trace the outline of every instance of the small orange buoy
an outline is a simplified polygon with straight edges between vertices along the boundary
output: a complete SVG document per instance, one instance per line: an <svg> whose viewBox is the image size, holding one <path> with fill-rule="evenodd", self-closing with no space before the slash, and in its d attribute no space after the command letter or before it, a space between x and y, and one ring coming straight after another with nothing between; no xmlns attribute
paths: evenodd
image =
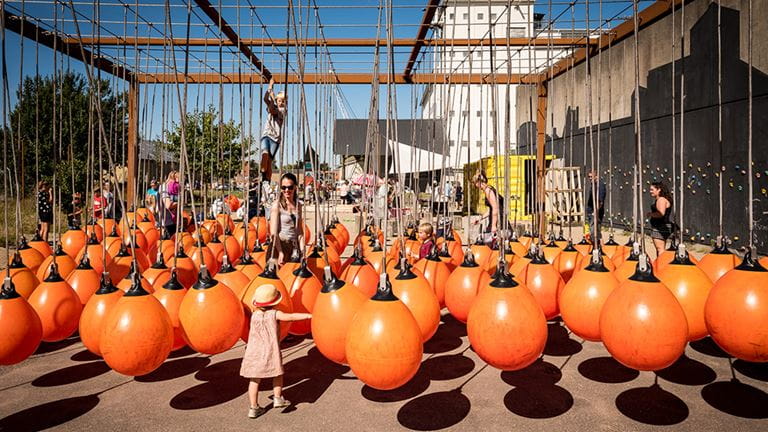
<svg viewBox="0 0 768 432"><path fill-rule="evenodd" d="M196 268L197 272L200 272L201 266L205 265L211 275L215 275L219 269L219 263L211 251L204 245L200 244L192 248L188 252L190 257Z"/></svg>
<svg viewBox="0 0 768 432"><path fill-rule="evenodd" d="M541 249L543 253L545 259L548 263L553 264L556 257L563 251L555 242L552 238L549 243L543 247Z"/></svg>
<svg viewBox="0 0 768 432"><path fill-rule="evenodd" d="M603 343L613 357L626 366L637 370L652 371L663 369L674 363L683 353L687 343L688 335L687 321L683 309L667 287L656 278L646 255L641 255L634 275L624 281L609 295L602 308L600 319L600 332Z"/></svg>
<svg viewBox="0 0 768 432"><path fill-rule="evenodd" d="M711 290L705 305L705 319L708 330L714 341L730 355L749 362L768 362L768 313L766 309L768 302L768 271L760 264L753 260L751 252L747 251L741 264L717 280Z"/></svg>
<svg viewBox="0 0 768 432"><path fill-rule="evenodd" d="M609 294L619 286L619 282L604 265L605 259L600 257L599 252L595 250L590 258L590 264L581 271L575 274L564 287L559 297L559 303L560 313L564 322L573 333L580 337L590 341L600 341L600 314L603 306Z"/></svg>
<svg viewBox="0 0 768 432"><path fill-rule="evenodd" d="M572 243L568 241L567 245L563 248L562 252L558 255L552 263L554 267L560 274L566 284L570 280L573 274L581 256L580 252L573 247Z"/></svg>
<svg viewBox="0 0 768 432"><path fill-rule="evenodd" d="M386 270L383 267L382 261L385 255L384 251L378 241L379 240L374 240L373 246L367 254L366 259L376 272L380 274Z"/></svg>
<svg viewBox="0 0 768 432"><path fill-rule="evenodd" d="M664 251L653 263L654 267L654 271L657 275L666 268L674 259L677 253L678 246L675 244L670 244L669 248ZM698 260L694 256L689 256L689 260L694 264L698 264Z"/></svg>
<svg viewBox="0 0 768 432"><path fill-rule="evenodd" d="M385 279L385 284L379 288L375 296L361 305L350 325L345 347L346 356L353 373L364 383L370 387L380 390L389 390L397 388L408 382L418 371L423 353L422 334L416 321L407 306L395 296L386 282L387 277L386 272L381 277Z"/></svg>
<svg viewBox="0 0 768 432"><path fill-rule="evenodd" d="M9 266L11 279L15 288L15 292L22 296L26 300L40 283L34 273L23 264L20 254L15 252Z"/></svg>
<svg viewBox="0 0 768 432"><path fill-rule="evenodd" d="M619 244L615 242L612 233L608 239L605 243L601 244L601 249L604 254L608 256L608 258L612 260L617 251L621 248Z"/></svg>
<svg viewBox="0 0 768 432"><path fill-rule="evenodd" d="M155 291L171 279L171 271L165 264L162 254L158 254L157 260L148 268L142 273L142 277L152 286Z"/></svg>
<svg viewBox="0 0 768 432"><path fill-rule="evenodd" d="M243 251L237 240L233 235L222 236L219 240L222 242L227 255L230 262L236 262L241 256Z"/></svg>
<svg viewBox="0 0 768 432"><path fill-rule="evenodd" d="M326 263L325 259L320 253L320 248L317 246L315 246L310 254L306 257L307 265L309 269L315 276L319 278L323 277L324 272L324 268L326 265L330 265L330 263ZM335 270L333 274L336 274ZM333 266L330 267L333 269Z"/></svg>
<svg viewBox="0 0 768 432"><path fill-rule="evenodd" d="M346 364L346 339L353 318L367 298L357 289L336 278L328 267L327 271L328 277L325 281L322 288L315 301L313 308L313 317L311 321L311 330L314 341L321 354L330 360L340 364Z"/></svg>
<svg viewBox="0 0 768 432"><path fill-rule="evenodd" d="M554 240L555 243L559 248L564 249L567 247L570 242L570 241L564 238L562 233L561 231L558 237L558 238Z"/></svg>
<svg viewBox="0 0 768 432"><path fill-rule="evenodd" d="M156 369L167 359L173 344L173 328L168 314L159 301L142 288L139 273L134 273L133 278L133 285L117 302L105 320L100 341L100 349L105 362L116 372L130 376L144 375Z"/></svg>
<svg viewBox="0 0 768 432"><path fill-rule="evenodd" d="M358 289L366 298L370 298L375 294L379 276L372 266L365 261L360 255L359 249L356 248L351 258L352 260L341 274L341 278L348 284Z"/></svg>
<svg viewBox="0 0 768 432"><path fill-rule="evenodd" d="M239 298L250 282L250 279L242 272L236 269L227 261L225 261L222 266L220 271L216 275L214 279L231 289L237 298Z"/></svg>
<svg viewBox="0 0 768 432"><path fill-rule="evenodd" d="M481 289L470 309L467 320L467 333L471 345L480 358L493 367L503 370L519 370L533 363L543 352L547 337L547 323L541 308L531 293L525 286L518 283L501 268L497 273L498 277L490 281L488 285Z"/></svg>
<svg viewBox="0 0 768 432"><path fill-rule="evenodd" d="M61 277L64 278L68 277L71 272L77 267L77 262L67 255L58 243L53 254L48 256L37 269L36 274L38 280L42 281L49 277L51 265L53 262L54 254L56 258L57 269Z"/></svg>
<svg viewBox="0 0 768 432"><path fill-rule="evenodd" d="M35 249L29 246L24 238L22 238L17 247L17 252L21 257L21 259L25 266L34 272L37 272L39 267L44 263L44 261L47 257L44 258L42 254Z"/></svg>
<svg viewBox="0 0 768 432"><path fill-rule="evenodd" d="M590 243L586 241L586 238L582 238L580 242L573 246L582 254L580 255L584 256L588 255L592 247Z"/></svg>
<svg viewBox="0 0 768 432"><path fill-rule="evenodd" d="M699 263L698 266L709 278L713 282L715 282L726 273L734 268L739 264L738 257L728 250L726 241L723 241L709 253L704 256Z"/></svg>
<svg viewBox="0 0 768 432"><path fill-rule="evenodd" d="M59 274L56 264L52 264L50 274L37 288L29 298L29 303L35 310L40 319L42 326L42 340L48 342L55 342L63 340L72 335L77 329L82 307L79 297Z"/></svg>
<svg viewBox="0 0 768 432"><path fill-rule="evenodd" d="M469 247L475 258L475 262L481 267L486 268L487 263L491 254L491 249L483 242L482 237L478 237L475 243Z"/></svg>
<svg viewBox="0 0 768 432"><path fill-rule="evenodd" d="M179 308L179 318L185 339L190 347L198 352L211 355L221 353L230 349L238 340L243 328L244 313L240 301L234 294L230 288L210 277L204 266L199 273L198 280L186 294Z"/></svg>
<svg viewBox="0 0 768 432"><path fill-rule="evenodd" d="M547 320L555 317L559 314L558 297L564 286L564 282L555 268L550 264L540 255L535 255L529 264L526 270L525 285L531 292L541 307Z"/></svg>
<svg viewBox="0 0 768 432"><path fill-rule="evenodd" d="M423 276L419 276L410 271L409 265L405 261L405 266L396 277L392 280L391 285L392 293L398 298L407 306L420 329L422 342L429 340L435 333L440 322L440 305L437 298L428 282Z"/></svg>
<svg viewBox="0 0 768 432"><path fill-rule="evenodd" d="M124 293L113 285L110 279L106 274L102 274L100 278L99 287L84 306L79 323L79 335L84 346L91 352L101 357L100 342L104 324L107 317Z"/></svg>
<svg viewBox="0 0 768 432"><path fill-rule="evenodd" d="M79 297L82 305L85 306L90 298L100 287L100 283L101 277L91 266L87 256L80 260L78 267L66 278L67 282Z"/></svg>
<svg viewBox="0 0 768 432"><path fill-rule="evenodd" d="M120 281L128 276L131 270L134 260L124 244L121 244L119 251L114 257L107 271L108 271L112 280L113 284L119 285ZM130 288L130 281L126 288L126 289Z"/></svg>
<svg viewBox="0 0 768 432"><path fill-rule="evenodd" d="M11 280L6 279L0 291L0 325L3 329L3 336L0 340L0 365L13 365L21 362L34 353L40 344L42 335L42 324L37 314L24 297L17 293Z"/></svg>
<svg viewBox="0 0 768 432"><path fill-rule="evenodd" d="M630 254L614 272L614 276L621 282L628 279L636 272L638 261L639 263L639 254L640 254L638 245L634 245L631 250Z"/></svg>
<svg viewBox="0 0 768 432"><path fill-rule="evenodd" d="M78 253L86 244L88 237L84 231L79 229L69 229L61 236L60 240L63 250L70 258L74 259Z"/></svg>
<svg viewBox="0 0 768 432"><path fill-rule="evenodd" d="M179 282L186 288L190 287L197 281L197 271L196 266L190 257L186 255L181 247L174 257L170 261L171 267L176 269Z"/></svg>
<svg viewBox="0 0 768 432"><path fill-rule="evenodd" d="M705 273L690 261L689 256L682 245L673 260L660 272L658 277L677 299L684 311L688 325L688 341L700 340L708 334L704 318L704 309L706 301L712 287L712 283Z"/></svg>
<svg viewBox="0 0 768 432"><path fill-rule="evenodd" d="M464 262L452 272L445 284L445 304L452 316L462 322L466 322L471 306L481 286L487 285L490 281L490 276L479 266L475 263L473 254L470 251L465 254Z"/></svg>
<svg viewBox="0 0 768 432"><path fill-rule="evenodd" d="M245 249L244 253L236 267L236 269L242 272L251 281L256 278L256 277L265 270L261 266L254 262L249 252Z"/></svg>
<svg viewBox="0 0 768 432"><path fill-rule="evenodd" d="M168 281L160 286L152 295L157 299L167 312L171 322L174 336L171 350L175 351L187 345L184 335L179 317L179 312L182 301L187 293L187 289L182 286L177 277L176 273L171 273Z"/></svg>
<svg viewBox="0 0 768 432"><path fill-rule="evenodd" d="M289 289L294 313L311 313L318 294L322 288L322 284L306 266L305 260L298 269L293 272L295 278ZM311 329L311 320L302 320L300 321L294 321L291 325L289 331L291 334L302 335L309 333Z"/></svg>
<svg viewBox="0 0 768 432"><path fill-rule="evenodd" d="M283 282L286 287L290 287L293 283L293 281L296 277L293 272L298 269L301 265L302 261L301 257L301 253L299 249L294 249L292 254L287 260L279 269L277 273L279 279Z"/></svg>
<svg viewBox="0 0 768 432"><path fill-rule="evenodd" d="M126 292L130 289L133 283L133 275L136 273L141 274L141 272L137 271L135 262L131 262L130 264L128 273L119 282L116 286L119 289ZM154 287L144 278L140 276L140 282L144 290L150 294L154 294Z"/></svg>
<svg viewBox="0 0 768 432"><path fill-rule="evenodd" d="M30 247L36 250L40 253L43 258L47 257L53 253L53 251L49 244L40 237L39 233L35 233L33 237L27 244ZM26 244L26 239L22 237L21 242Z"/></svg>
<svg viewBox="0 0 768 432"><path fill-rule="evenodd" d="M441 261L434 250L424 258L415 263L413 267L419 269L428 283L431 289L435 294L441 308L445 305L445 290L446 282L451 273L446 263ZM398 293L395 288L395 295L403 300L404 303L408 304Z"/></svg>

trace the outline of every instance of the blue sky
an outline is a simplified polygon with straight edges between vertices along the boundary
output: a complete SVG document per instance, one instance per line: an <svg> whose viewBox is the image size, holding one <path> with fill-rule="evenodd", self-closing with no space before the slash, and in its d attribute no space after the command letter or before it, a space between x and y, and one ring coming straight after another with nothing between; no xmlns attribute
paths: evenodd
<svg viewBox="0 0 768 432"><path fill-rule="evenodd" d="M140 0L138 22L136 15L135 0L101 0L100 20L102 36L138 35L160 37L167 32L163 0ZM244 38L285 38L287 13L286 2L267 2L263 0L213 0L212 4L222 11L222 16ZM377 0L317 0L325 38L372 38L376 36ZM17 34L6 31L9 88L15 93L21 73L26 76L34 75L36 62L41 75L50 75L54 69L53 50L41 46L36 60L34 40L26 39L23 43ZM219 65L219 48L215 45L204 52L204 46L191 49L190 71L237 72L237 67L248 68L243 56L226 47L222 51L223 62ZM397 0L393 12L394 38L414 38L427 0ZM372 48L336 48L331 51L331 61L336 72L371 72L373 65ZM105 48L105 54L130 65L133 70L169 71L160 64L164 55L171 55L160 46L147 52L143 46L137 69L134 48ZM140 129L151 137L156 137L161 131L161 86L147 86L140 95L144 99L142 119L147 121ZM557 17L555 28L585 28L585 1L578 1L573 15L576 21L573 25L566 0L552 0L552 16ZM367 118L371 85L343 85L340 89L350 104L350 117ZM218 106L219 85L189 86L189 110L212 102ZM267 47L253 46L252 50L272 72L285 70L284 48L278 48L279 52ZM219 31L201 11L194 10L191 18L190 37L216 37ZM223 92L225 118L240 121L239 86L224 85ZM92 3L85 0L74 0L82 36L94 35L94 30L89 20L96 15ZM171 12L174 38L185 37L187 12L182 0L171 0ZM25 14L43 19L49 27L53 26L54 7L51 2L24 3ZM411 117L413 86L397 86L397 116L401 118ZM624 18L631 15L631 2L606 0L602 12L604 19L615 17ZM67 0L58 8L59 28L70 34L76 34ZM301 20L308 29L303 37L321 37L314 10L305 8ZM305 85L310 124L318 124L315 115L315 93L329 91L321 86ZM327 59L321 51L309 47L306 59L308 69L313 70L321 62L327 68ZM410 51L409 47L396 48L394 59L396 71L402 71ZM74 72L84 73L83 65L76 60L60 55L58 68L71 68ZM590 2L590 27L598 26L599 1ZM254 87L254 128L258 135L259 87ZM298 107L298 86L289 86L290 106ZM19 0L6 2L9 11L18 15L23 3ZM386 113L386 88L381 87L380 116ZM549 2L537 1L535 11L548 14ZM178 120L178 105L172 104L165 116ZM291 47L289 56L291 69L297 69L295 50ZM183 53L180 47L176 55L179 68L183 67ZM176 100L174 87L168 86L165 91ZM125 89L125 83L120 80L114 80L118 89ZM249 90L245 87L243 100L248 101ZM307 5L307 1L294 1L295 5ZM387 59L382 55L382 73ZM651 2L641 2L641 8ZM293 28L290 37L296 38ZM296 21L300 19L296 8ZM13 93L11 103L16 103Z"/></svg>

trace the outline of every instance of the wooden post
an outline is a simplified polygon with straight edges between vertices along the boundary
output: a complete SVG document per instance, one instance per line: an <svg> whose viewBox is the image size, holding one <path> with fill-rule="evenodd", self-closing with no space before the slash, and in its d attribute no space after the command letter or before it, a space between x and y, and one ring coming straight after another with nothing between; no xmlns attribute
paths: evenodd
<svg viewBox="0 0 768 432"><path fill-rule="evenodd" d="M537 189L536 198L537 205L540 210L538 218L538 232L542 240L546 238L545 184L546 160L546 124L547 102L547 81L541 81L537 86L538 103L537 106L537 119L536 123L537 131L536 162L537 181L536 185Z"/></svg>
<svg viewBox="0 0 768 432"><path fill-rule="evenodd" d="M138 185L136 184L137 164L138 124L139 86L136 80L131 80L129 85L128 102L128 113L127 156L127 171L126 182L127 208L135 208L136 199L135 190Z"/></svg>

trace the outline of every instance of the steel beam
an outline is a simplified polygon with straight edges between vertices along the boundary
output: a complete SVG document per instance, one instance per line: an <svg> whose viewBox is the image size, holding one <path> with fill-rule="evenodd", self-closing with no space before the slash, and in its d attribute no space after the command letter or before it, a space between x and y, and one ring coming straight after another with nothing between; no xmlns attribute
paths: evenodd
<svg viewBox="0 0 768 432"><path fill-rule="evenodd" d="M137 46L141 48L148 46L164 46L170 40L160 37L103 37L83 37L82 41L84 45L119 46ZM534 46L539 47L552 46L556 47L569 46L583 46L588 43L595 45L599 43L595 38L588 41L584 37L561 38L551 38L547 37L531 38L509 38L509 46ZM402 47L413 47L420 42L425 46L455 46L459 48L469 46L488 46L489 40L477 38L468 39L464 38L444 39L411 39L401 38L393 40L393 46ZM347 47L363 47L386 46L386 39L364 38L348 38L318 39L312 38L300 41L302 45L310 46ZM224 46L235 46L230 39L206 38L192 38L188 41L184 38L174 38L171 42L176 46L197 46L218 47L220 43ZM286 39L252 38L240 38L240 43L251 47L255 46L276 47L294 46L295 42ZM494 41L496 47L507 47L507 38L501 38ZM63 41L68 44L78 44L78 38L66 37Z"/></svg>
<svg viewBox="0 0 768 432"><path fill-rule="evenodd" d="M419 73L411 75L408 79L402 75L394 76L393 84L399 84L420 83L425 84L489 84L494 82L498 84L535 84L540 80L538 75L520 74L497 74L493 76L481 73L465 74L456 73L452 74L440 74ZM258 83L261 77L257 74L248 74L228 73L224 74L210 73L191 73L187 75L168 73L166 74L141 74L137 75L138 82L144 84L167 84L175 82L193 84L218 84L222 82L226 84L243 84ZM338 73L333 75L308 73L304 75L302 81L297 74L288 74L287 84L298 84L302 82L306 84L323 83L352 84L365 84L370 85L374 77L371 73ZM282 83L286 82L284 74L274 74L275 82ZM389 78L387 74L379 74L379 83L386 84Z"/></svg>
<svg viewBox="0 0 768 432"><path fill-rule="evenodd" d="M216 9L212 6L208 0L195 0L195 2L212 21L214 25L220 27L220 31L231 41L232 45L237 46L243 55L252 63L265 79L270 79L273 75L252 52L248 45L242 43L237 33L233 30Z"/></svg>
<svg viewBox="0 0 768 432"><path fill-rule="evenodd" d="M416 43L413 48L403 74L406 80L409 80L419 54L421 48L424 44L423 41L426 37L428 31L432 24L431 24L441 0L429 0L429 1L424 12L423 18L416 37Z"/></svg>

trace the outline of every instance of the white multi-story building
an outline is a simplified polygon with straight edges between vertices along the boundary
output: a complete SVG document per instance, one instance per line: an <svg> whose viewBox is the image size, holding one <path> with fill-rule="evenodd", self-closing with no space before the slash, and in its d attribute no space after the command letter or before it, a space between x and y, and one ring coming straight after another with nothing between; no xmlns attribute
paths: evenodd
<svg viewBox="0 0 768 432"><path fill-rule="evenodd" d="M558 37L557 32L541 27L542 16L533 12L534 0L467 0L461 1L447 0L436 14L433 23L437 38L454 39L483 39L484 46L468 47L448 44L443 47L434 47L429 59L434 73L456 77L456 83L432 85L426 87L421 100L422 118L443 119L446 127L448 168L460 169L465 164L495 154L497 139L499 153L503 153L506 144L513 152L517 146L516 117L516 102L520 85L501 85L461 84L461 74L485 74L490 79L492 74L534 74L544 70L558 59L570 53L570 47L526 46L507 46L506 38ZM442 152L442 144L435 144L435 152ZM509 105L509 117L505 110Z"/></svg>

